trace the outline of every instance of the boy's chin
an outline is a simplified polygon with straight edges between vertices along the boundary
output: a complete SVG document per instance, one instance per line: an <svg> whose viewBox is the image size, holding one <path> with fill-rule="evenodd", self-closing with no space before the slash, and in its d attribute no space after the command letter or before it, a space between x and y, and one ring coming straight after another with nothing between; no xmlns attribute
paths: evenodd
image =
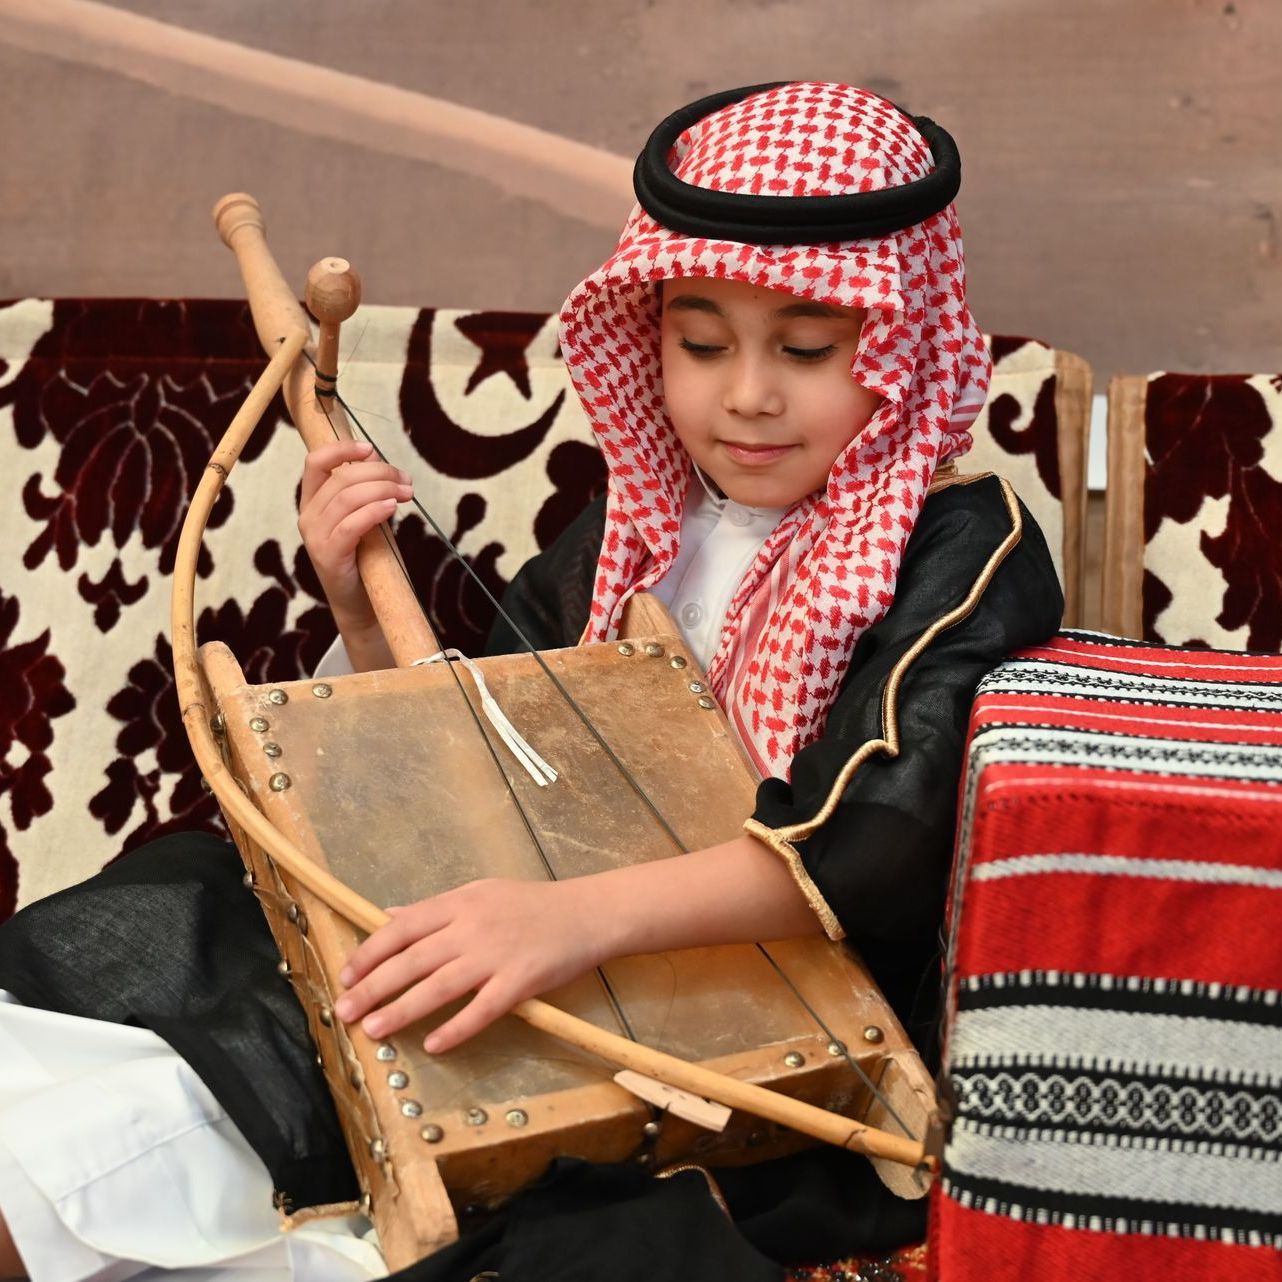
<svg viewBox="0 0 1282 1282"><path fill-rule="evenodd" d="M810 494L810 490L800 490L796 484L791 485L779 479L770 478L712 477L714 482L726 498L744 507L773 510L789 508Z"/></svg>

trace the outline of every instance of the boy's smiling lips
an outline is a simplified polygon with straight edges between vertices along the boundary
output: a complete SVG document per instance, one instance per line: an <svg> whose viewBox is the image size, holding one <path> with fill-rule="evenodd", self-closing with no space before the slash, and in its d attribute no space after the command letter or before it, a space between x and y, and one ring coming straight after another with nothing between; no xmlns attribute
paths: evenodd
<svg viewBox="0 0 1282 1282"><path fill-rule="evenodd" d="M719 444L737 463L760 466L776 461L796 447L790 444L776 445L761 445L745 442L722 440Z"/></svg>

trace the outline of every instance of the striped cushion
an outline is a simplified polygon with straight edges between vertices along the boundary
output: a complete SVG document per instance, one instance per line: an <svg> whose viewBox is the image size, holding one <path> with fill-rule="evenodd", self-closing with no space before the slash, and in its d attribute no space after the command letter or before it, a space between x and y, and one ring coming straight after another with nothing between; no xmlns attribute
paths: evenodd
<svg viewBox="0 0 1282 1282"><path fill-rule="evenodd" d="M947 1087L955 1116L935 1209L932 1268L942 1279L1129 1277L1186 1278L1278 1276L1282 1220L1282 656L1162 649L1082 634L1066 634L1001 666L982 683L972 719L952 915Z"/></svg>

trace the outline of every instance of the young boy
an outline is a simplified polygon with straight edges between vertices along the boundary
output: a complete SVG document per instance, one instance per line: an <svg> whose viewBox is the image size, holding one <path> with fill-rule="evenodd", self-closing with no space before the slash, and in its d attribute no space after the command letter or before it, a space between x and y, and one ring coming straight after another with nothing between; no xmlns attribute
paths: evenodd
<svg viewBox="0 0 1282 1282"><path fill-rule="evenodd" d="M664 121L637 162L638 205L612 258L571 293L562 314L562 349L610 468L609 492L515 579L504 605L521 632L540 647L610 639L633 592L650 589L668 604L764 782L740 838L672 860L556 883L477 882L402 909L352 955L337 1013L380 1037L468 992L473 999L428 1039L428 1051L446 1052L523 999L625 953L824 932L854 942L918 1045L929 1058L936 1010L936 959L967 710L977 680L1009 651L1042 640L1058 624L1061 596L1041 535L996 478L959 481L950 466L986 393L989 360L966 304L960 238L951 205L959 164L947 134L870 94L841 85L791 84L713 96ZM221 1013L207 1034L185 993L156 998L156 957L128 940L107 967L113 997L88 997L39 954L39 941L101 918L92 883L27 911L0 933L0 983L29 1006L157 1027L201 1074L183 1081L207 1116L216 1098L295 1202L336 1200L332 1129L318 1139L317 1082L300 1016L283 1005L262 923L250 923L234 855L201 840L189 852L202 943L169 942L170 960ZM656 1184L563 1168L486 1231L416 1268L415 1277L526 1276L771 1277L779 1271L729 1230L700 1175ZM818 1152L721 1180L753 1245L780 1258L819 1258L920 1232L919 1206L890 1205L863 1165ZM386 664L385 650L353 568L355 542L410 496L406 478L353 444L333 444L308 455L299 524L355 667ZM0 1145L0 1206L25 1257L29 1247L5 1192L36 1205L32 1174ZM176 857L174 848L139 852L94 881L105 889L133 879L152 888ZM274 1056L289 1099L249 1100L231 1086ZM243 972L210 979L208 960L236 952ZM499 622L491 648L519 648L510 624ZM10 1007L14 1019L66 1017Z"/></svg>

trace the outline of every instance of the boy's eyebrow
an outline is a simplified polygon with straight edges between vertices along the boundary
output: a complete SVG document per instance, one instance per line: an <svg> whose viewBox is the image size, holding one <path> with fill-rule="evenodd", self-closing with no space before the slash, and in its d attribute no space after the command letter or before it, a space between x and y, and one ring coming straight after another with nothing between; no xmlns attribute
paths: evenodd
<svg viewBox="0 0 1282 1282"><path fill-rule="evenodd" d="M836 306L813 301L801 301L786 305L772 313L774 319L789 319L799 317L815 317L839 319L849 319L848 313Z"/></svg>
<svg viewBox="0 0 1282 1282"><path fill-rule="evenodd" d="M813 317L833 319L849 319L848 314L839 307L814 301L801 300L785 305L772 313L772 319L790 319L804 317ZM704 312L724 317L724 310L711 299L696 294L681 294L667 300L668 309Z"/></svg>

